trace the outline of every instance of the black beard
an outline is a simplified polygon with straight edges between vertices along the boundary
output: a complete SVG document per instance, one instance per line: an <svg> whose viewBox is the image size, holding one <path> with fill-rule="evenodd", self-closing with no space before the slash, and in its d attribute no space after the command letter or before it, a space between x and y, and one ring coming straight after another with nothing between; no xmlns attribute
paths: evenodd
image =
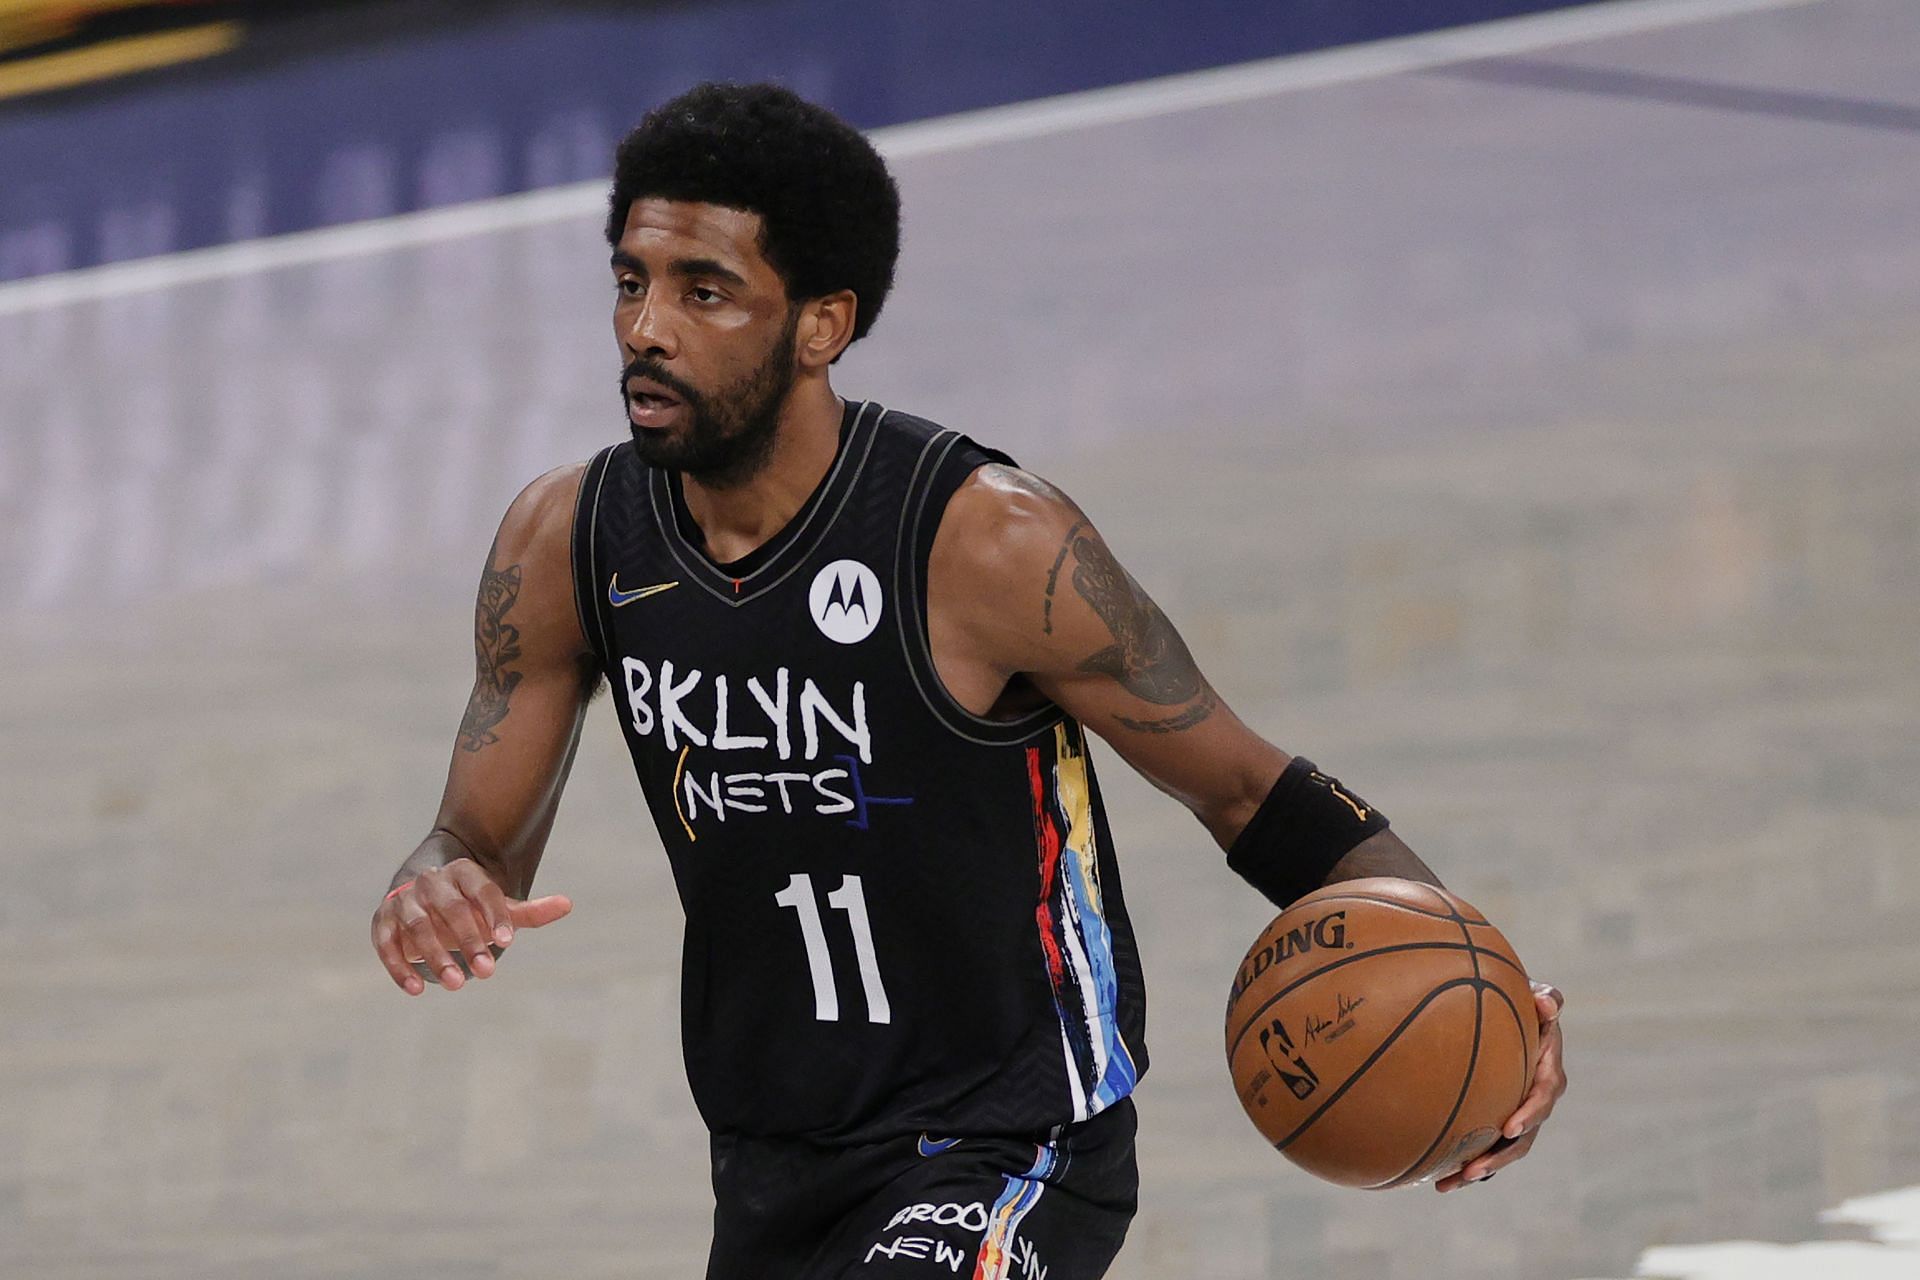
<svg viewBox="0 0 1920 1280"><path fill-rule="evenodd" d="M780 411L797 375L793 341L798 327L795 311L761 364L743 379L711 396L697 391L645 356L634 360L622 372L622 397L625 402L627 380L638 377L654 380L683 401L690 415L686 431L677 438L629 424L637 456L648 465L692 476L711 489L739 487L765 467L775 442Z"/></svg>

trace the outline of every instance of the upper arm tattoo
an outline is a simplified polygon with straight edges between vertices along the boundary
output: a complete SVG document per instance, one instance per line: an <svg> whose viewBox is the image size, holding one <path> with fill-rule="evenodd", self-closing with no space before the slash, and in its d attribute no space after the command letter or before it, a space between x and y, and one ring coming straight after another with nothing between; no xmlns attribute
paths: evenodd
<svg viewBox="0 0 1920 1280"><path fill-rule="evenodd" d="M1135 696L1158 705L1184 708L1169 717L1142 720L1115 715L1120 724L1135 731L1157 733L1178 732L1199 724L1210 716L1218 703L1176 629L1094 532L1077 523L1067 534L1063 550L1071 550L1075 563L1071 581L1075 589L1100 618L1116 642L1087 656L1078 665L1079 671L1109 676ZM1050 576L1046 595L1049 614L1056 581Z"/></svg>
<svg viewBox="0 0 1920 1280"><path fill-rule="evenodd" d="M518 628L505 620L517 600L521 587L521 567L517 564L495 569L492 551L476 599L474 638L476 657L476 682L459 731L459 746L473 752L499 741L493 730L508 714L510 697L523 675L510 665L521 657Z"/></svg>
<svg viewBox="0 0 1920 1280"><path fill-rule="evenodd" d="M1043 634L1052 634L1051 614L1058 576L1066 558L1073 547L1075 535L1085 527L1086 522L1080 519L1069 529L1048 573L1043 610Z"/></svg>

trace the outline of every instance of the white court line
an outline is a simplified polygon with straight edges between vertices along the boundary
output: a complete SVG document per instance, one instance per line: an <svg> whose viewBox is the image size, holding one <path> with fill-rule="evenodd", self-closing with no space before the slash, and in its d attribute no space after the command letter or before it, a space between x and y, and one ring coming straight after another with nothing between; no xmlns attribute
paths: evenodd
<svg viewBox="0 0 1920 1280"><path fill-rule="evenodd" d="M1815 0L1620 0L1555 11L1149 80L919 122L875 133L893 144L882 148L890 158L927 154L1135 120L1474 60L1532 51L1545 47L1819 2Z"/></svg>
<svg viewBox="0 0 1920 1280"><path fill-rule="evenodd" d="M1873 1239L1782 1244L1736 1241L1647 1249L1634 1268L1637 1277L1667 1277L1673 1280L1911 1280L1920 1273L1920 1186L1849 1200L1820 1214L1822 1222L1866 1227Z"/></svg>
<svg viewBox="0 0 1920 1280"><path fill-rule="evenodd" d="M1817 3L1821 0L1617 0L1602 3L1108 87L880 129L870 135L884 155L894 160L1051 135L1559 45ZM605 178L433 210L96 267L0 284L0 316L272 270L319 263L598 214L605 208Z"/></svg>

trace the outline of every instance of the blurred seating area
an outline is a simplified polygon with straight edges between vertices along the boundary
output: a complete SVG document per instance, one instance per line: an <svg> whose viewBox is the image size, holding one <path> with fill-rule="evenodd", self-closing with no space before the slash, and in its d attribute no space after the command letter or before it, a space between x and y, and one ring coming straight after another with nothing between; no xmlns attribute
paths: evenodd
<svg viewBox="0 0 1920 1280"><path fill-rule="evenodd" d="M64 91L136 87L140 78L239 53L295 53L315 47L327 26L368 30L406 7L374 0L295 0L273 3L249 0L0 0L0 101L56 94Z"/></svg>
<svg viewBox="0 0 1920 1280"><path fill-rule="evenodd" d="M1367 4L1230 0L1061 0L1041 6L1020 0L637 0L538 4L499 0L355 0L345 3L268 3L209 0L0 0L0 282L600 178L615 140L649 107L703 79L779 79L868 128L1560 6L1569 0L1369 0Z"/></svg>

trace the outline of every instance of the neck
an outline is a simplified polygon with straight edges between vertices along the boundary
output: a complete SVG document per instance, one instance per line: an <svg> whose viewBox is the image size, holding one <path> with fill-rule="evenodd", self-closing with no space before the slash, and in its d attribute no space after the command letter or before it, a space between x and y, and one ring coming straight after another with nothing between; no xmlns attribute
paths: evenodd
<svg viewBox="0 0 1920 1280"><path fill-rule="evenodd" d="M683 477L682 487L688 512L700 529L709 555L722 564L738 560L764 544L792 520L824 478L837 453L844 406L826 381L825 377L798 379L780 412L774 442L764 467L738 484L716 489L691 476Z"/></svg>

